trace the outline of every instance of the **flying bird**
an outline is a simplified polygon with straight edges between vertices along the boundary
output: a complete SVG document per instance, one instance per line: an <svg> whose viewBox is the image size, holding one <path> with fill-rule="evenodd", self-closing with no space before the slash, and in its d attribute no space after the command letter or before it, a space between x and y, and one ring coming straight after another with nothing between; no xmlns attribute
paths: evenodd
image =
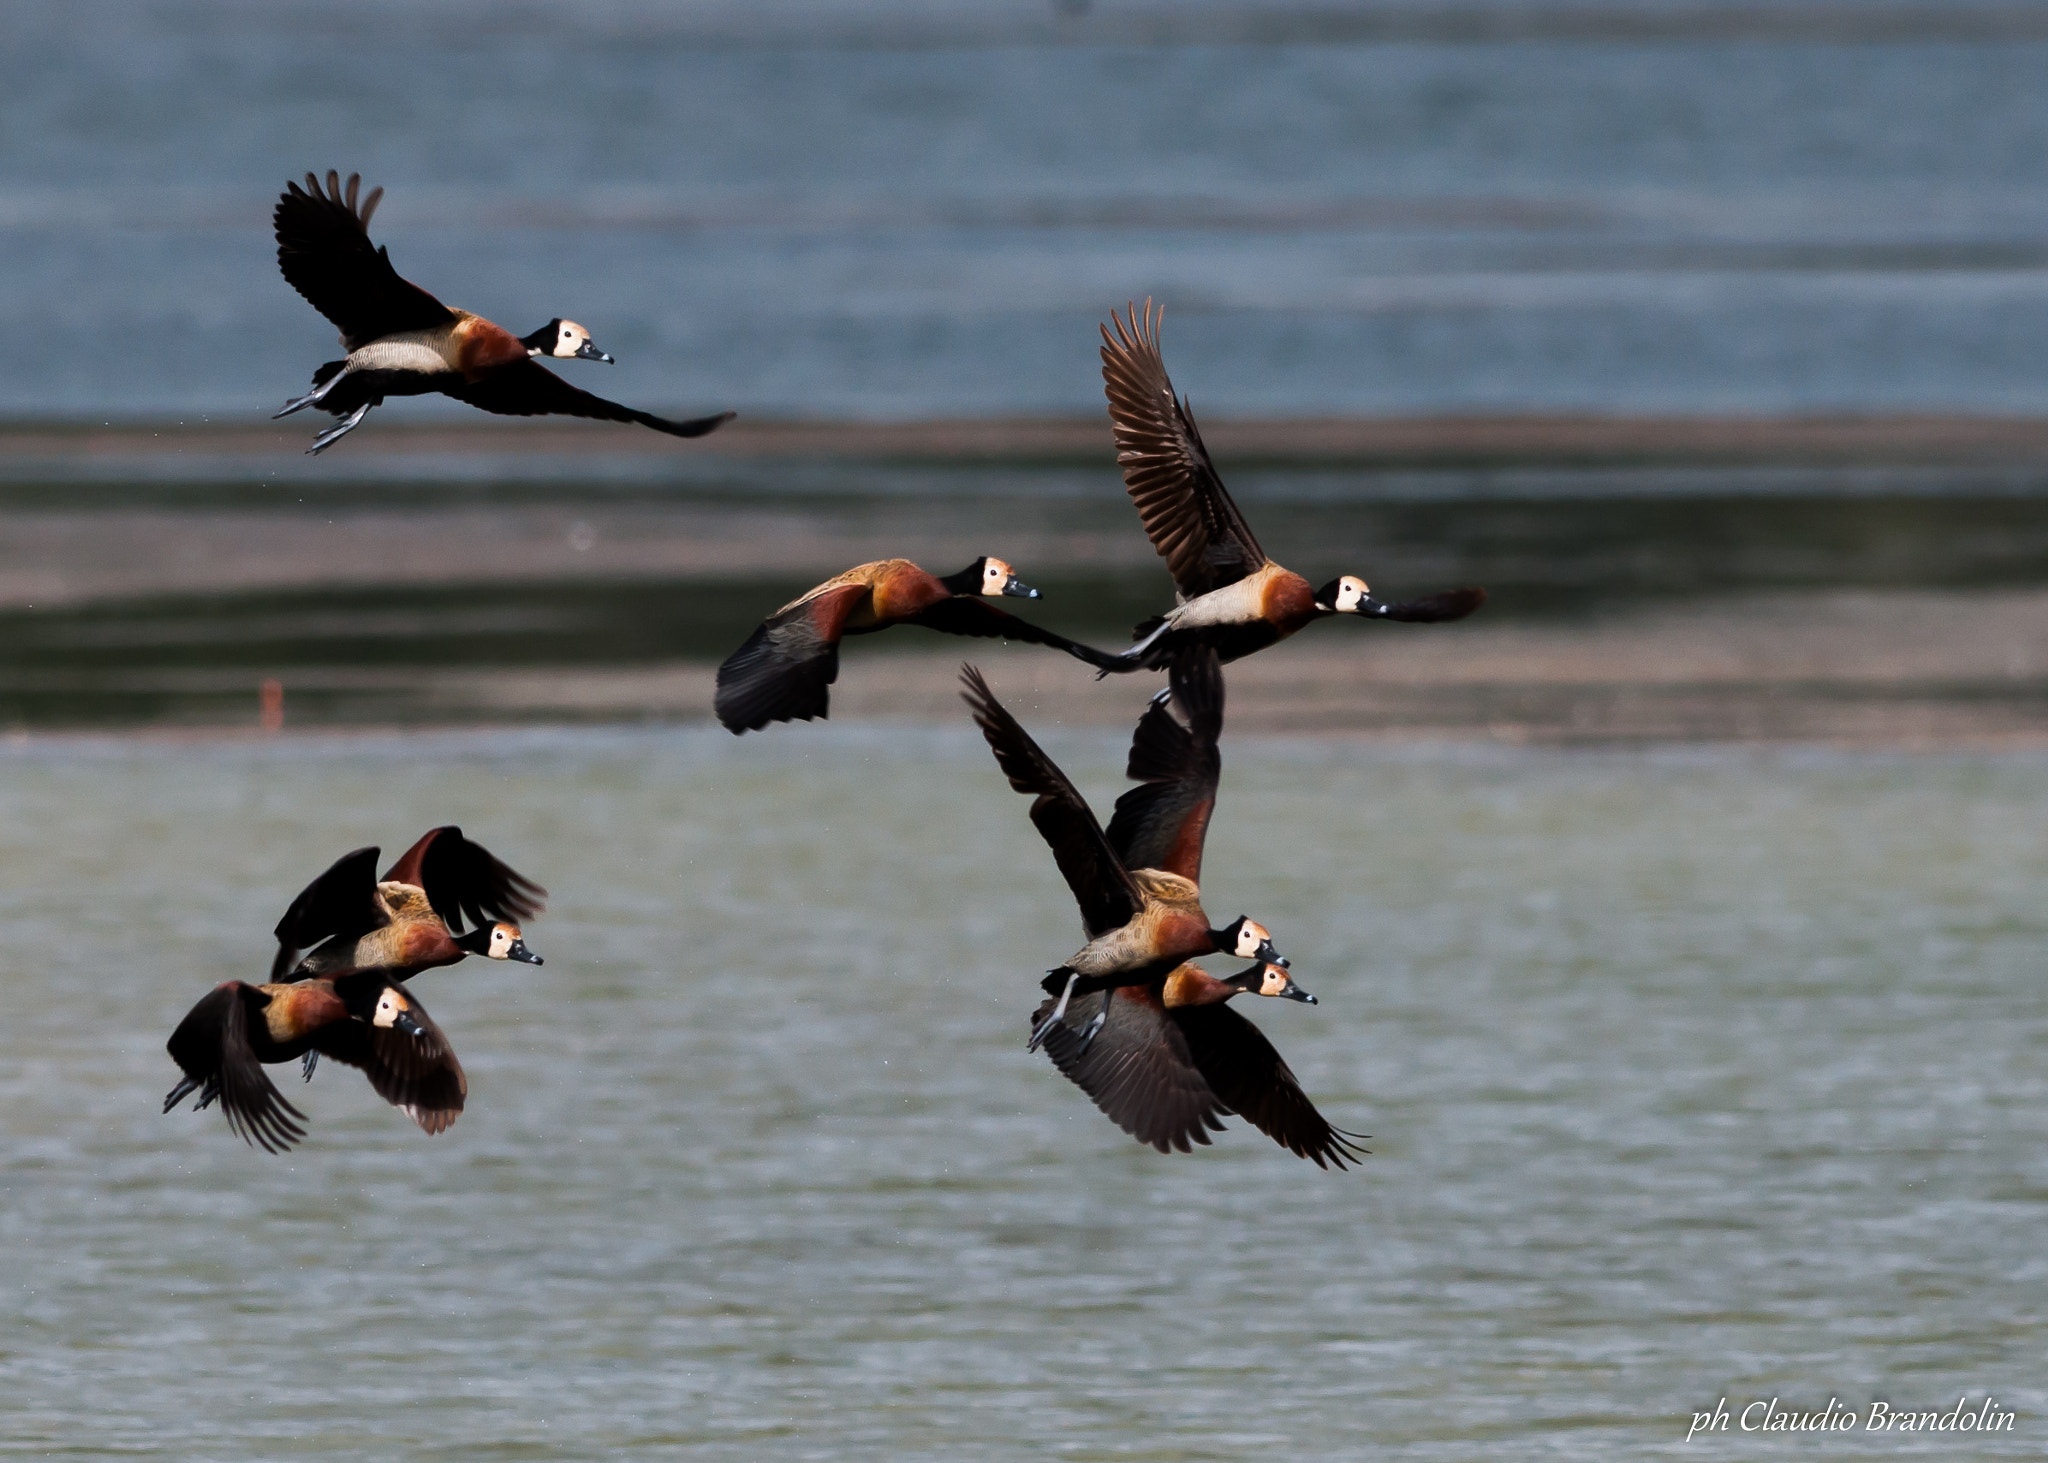
<svg viewBox="0 0 2048 1463"><path fill-rule="evenodd" d="M1014 790L1034 796L1029 815L1049 846L1081 909L1088 944L1046 975L1043 988L1057 999L1040 1016L1029 1047L1035 1050L1062 1020L1072 997L1122 986L1147 985L1192 958L1217 952L1284 966L1265 928L1244 916L1216 929L1203 911L1198 883L1205 837L1219 783L1223 685L1215 650L1200 646L1186 649L1172 663L1169 687L1151 701L1134 734L1127 772L1140 783L1119 798L1107 833L1073 785L992 693L977 669L963 668L964 698ZM1104 1023L1106 1012L1077 1037L1084 1050ZM1177 721L1169 706L1178 705L1188 723Z"/></svg>
<svg viewBox="0 0 2048 1463"><path fill-rule="evenodd" d="M164 1099L165 1114L196 1090L198 1111L218 1102L231 1128L247 1141L272 1153L286 1151L304 1136L304 1114L283 1098L261 1067L320 1053L363 1071L380 1097L404 1110L430 1135L446 1131L463 1109L467 1080L445 1036L413 995L377 972L349 976L256 986L240 981L225 981L199 1000L175 1030L166 1047L184 1075Z"/></svg>
<svg viewBox="0 0 2048 1463"><path fill-rule="evenodd" d="M558 317L523 338L473 313L449 307L396 273L385 248L372 245L367 226L384 190L377 187L359 199L360 175L351 174L345 186L331 169L324 185L309 172L304 187L290 182L273 211L279 266L290 285L339 330L346 358L321 365L313 375L313 390L286 403L277 418L314 406L341 420L319 433L309 451L318 455L360 424L368 411L389 397L441 393L490 413L514 416L561 415L636 423L685 439L701 436L733 417L730 411L686 421L671 420L606 400L572 386L536 362L542 358L611 361L581 325Z"/></svg>
<svg viewBox="0 0 2048 1463"><path fill-rule="evenodd" d="M1039 591L1023 583L1004 560L984 556L956 573L939 577L902 558L860 564L822 583L774 613L718 668L715 710L721 723L736 735L779 721L827 717L830 686L837 678L839 645L845 636L874 633L898 625L916 625L950 634L1010 639L1055 647L1098 667L1114 663L1114 657L1034 625L987 602L1000 597L1040 598Z"/></svg>
<svg viewBox="0 0 2048 1463"><path fill-rule="evenodd" d="M1409 622L1438 622L1462 619L1485 603L1485 590L1464 587L1405 602L1382 602L1359 575L1342 574L1319 589L1267 556L1219 477L1184 400L1176 396L1158 348L1158 324L1148 299L1142 324L1133 305L1128 322L1112 314L1112 326L1102 326L1103 377L1125 485L1156 551L1165 561L1177 590L1177 607L1136 627L1133 643L1110 670L1162 669L1184 644L1211 645L1226 663L1283 640L1317 619L1341 615Z"/></svg>
<svg viewBox="0 0 2048 1463"><path fill-rule="evenodd" d="M1273 1045L1255 1025L1225 1004L1241 993L1316 1003L1283 968L1263 963L1221 980L1189 963L1146 985L1120 986L1100 994L1102 1025L1092 1044L1064 1021L1051 1025L1042 1044L1058 1069L1091 1097L1102 1112L1139 1141L1166 1152L1210 1143L1209 1132L1223 1130L1222 1116L1240 1115L1284 1148L1323 1167L1344 1168L1364 1155L1354 1141L1362 1136L1335 1128L1319 1113ZM1050 996L1033 1019L1042 1023L1055 1003Z"/></svg>

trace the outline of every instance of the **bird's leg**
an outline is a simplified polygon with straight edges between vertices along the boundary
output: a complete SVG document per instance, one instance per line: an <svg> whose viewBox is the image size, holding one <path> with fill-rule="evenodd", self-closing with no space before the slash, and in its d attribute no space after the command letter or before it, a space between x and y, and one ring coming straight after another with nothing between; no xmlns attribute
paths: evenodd
<svg viewBox="0 0 2048 1463"><path fill-rule="evenodd" d="M272 419L278 419L319 403L350 373L345 369L340 371L310 392L289 401Z"/></svg>
<svg viewBox="0 0 2048 1463"><path fill-rule="evenodd" d="M1101 1008L1092 1020L1079 1034L1079 1045L1075 1053L1076 1058L1084 1054L1106 1022L1111 1003L1115 996L1115 988L1103 991Z"/></svg>
<svg viewBox="0 0 2048 1463"><path fill-rule="evenodd" d="M320 1052L316 1049L311 1049L304 1053L302 1060L302 1067L303 1081L307 1082L311 1081L318 1063Z"/></svg>
<svg viewBox="0 0 2048 1463"><path fill-rule="evenodd" d="M307 451L307 455L318 455L359 425L373 403L364 403L338 423L327 428L317 435L312 446Z"/></svg>
<svg viewBox="0 0 2048 1463"><path fill-rule="evenodd" d="M1027 1052L1035 1052L1042 1044L1053 1028L1061 1022L1068 1007L1074 988L1081 974L1077 971L1070 971L1065 987L1053 1011L1034 1030L1030 1041L1027 1046Z"/></svg>
<svg viewBox="0 0 2048 1463"><path fill-rule="evenodd" d="M200 1086L200 1080L187 1075L167 1095L164 1101L163 1112L168 1113L181 1101Z"/></svg>
<svg viewBox="0 0 2048 1463"><path fill-rule="evenodd" d="M217 1077L207 1081L201 1091L193 1109L194 1112L202 1111L219 1098L221 1090Z"/></svg>

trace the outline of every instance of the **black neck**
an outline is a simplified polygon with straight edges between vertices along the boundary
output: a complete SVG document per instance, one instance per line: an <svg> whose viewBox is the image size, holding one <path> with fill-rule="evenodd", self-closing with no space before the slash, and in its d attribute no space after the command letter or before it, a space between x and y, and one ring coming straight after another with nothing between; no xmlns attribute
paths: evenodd
<svg viewBox="0 0 2048 1463"><path fill-rule="evenodd" d="M940 577L939 582L955 595L978 595L981 591L985 559L979 559L972 564L952 575Z"/></svg>

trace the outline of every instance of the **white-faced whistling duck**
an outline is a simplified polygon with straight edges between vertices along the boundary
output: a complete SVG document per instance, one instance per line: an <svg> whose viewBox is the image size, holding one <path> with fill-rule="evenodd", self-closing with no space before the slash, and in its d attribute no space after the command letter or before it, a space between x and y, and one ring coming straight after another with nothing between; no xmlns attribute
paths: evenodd
<svg viewBox="0 0 2048 1463"><path fill-rule="evenodd" d="M341 977L256 986L239 981L223 982L196 1004L173 1033L167 1049L185 1075L164 1100L166 1114L195 1089L199 1091L198 1111L217 1100L233 1131L269 1152L283 1152L304 1136L304 1115L284 1099L261 1067L321 1053L364 1071L378 1095L404 1110L430 1135L448 1129L465 1106L467 1078L442 1032L413 995L374 971Z"/></svg>
<svg viewBox="0 0 2048 1463"><path fill-rule="evenodd" d="M985 602L989 598L1007 596L1036 599L1040 592L1023 584L1003 560L985 556L954 575L936 577L908 560L894 559L861 564L816 587L770 616L718 669L715 709L721 723L736 735L766 726L769 722L821 718L828 715L829 687L837 677L839 643L845 635L873 633L900 624L913 624L955 635L1004 638L1055 647L1100 668L1121 665L1117 658L1031 624Z"/></svg>
<svg viewBox="0 0 2048 1463"><path fill-rule="evenodd" d="M380 853L373 845L345 855L303 890L274 929L279 946L270 975L275 982L374 969L399 982L422 970L454 963L470 955L543 964L525 945L517 922L543 911L546 892L448 825L425 833L379 880L374 872ZM458 934L466 919L476 927Z"/></svg>
<svg viewBox="0 0 2048 1463"><path fill-rule="evenodd" d="M1112 314L1115 334L1103 326L1103 375L1122 473L1150 541L1166 563L1176 586L1178 603L1172 611L1137 626L1135 643L1118 657L1115 670L1158 669L1169 661L1178 645L1192 641L1214 646L1227 663L1290 636L1313 620L1340 614L1408 622L1442 622L1468 616L1486 600L1485 590L1467 587L1396 604L1376 600L1362 577L1344 574L1319 590L1266 556L1214 468L1185 403L1176 396L1160 357L1155 316L1148 300L1142 326L1132 306L1129 324Z"/></svg>
<svg viewBox="0 0 2048 1463"><path fill-rule="evenodd" d="M1052 1025L1042 1043L1056 1066L1094 1100L1099 1109L1137 1140L1165 1152L1210 1143L1209 1132L1223 1130L1222 1115L1238 1114L1290 1151L1321 1166L1343 1168L1365 1154L1353 1141L1363 1136L1332 1127L1315 1108L1280 1055L1257 1027L1224 1003L1246 993L1315 1003L1282 967L1263 963L1222 980L1188 964L1147 985L1118 987L1093 998L1103 1003L1101 1032L1091 1044L1063 1020ZM1033 1019L1042 1023L1056 1002L1050 996Z"/></svg>
<svg viewBox="0 0 2048 1463"><path fill-rule="evenodd" d="M1047 974L1042 987L1058 998L1032 1034L1033 1050L1062 1019L1072 996L1123 986L1148 984L1191 958L1219 952L1285 966L1264 928L1242 915L1224 928L1212 928L1201 906L1198 884L1204 841L1219 781L1223 688L1217 655L1210 647L1185 648L1172 662L1169 688L1153 699L1136 728L1126 773L1140 783L1119 798L1107 833L1076 789L994 696L977 670L964 667L965 698L1013 789L1035 797L1029 812L1081 907L1088 945ZM1077 1037L1084 1049L1103 1023L1100 1018ZM1188 720L1184 727L1168 706L1177 705Z"/></svg>
<svg viewBox="0 0 2048 1463"><path fill-rule="evenodd" d="M373 246L366 230L383 190L373 188L358 208L359 175L350 175L345 190L332 170L325 187L309 172L305 188L289 183L273 213L279 264L288 283L339 329L346 359L324 363L313 375L314 390L287 403L279 417L313 406L342 419L318 435L310 451L319 454L360 423L368 410L388 397L442 393L491 413L516 416L561 415L636 423L679 437L699 437L733 417L732 411L687 421L674 421L608 401L574 387L536 363L536 357L611 361L581 325L557 318L524 338L469 312L451 308L396 274L385 249Z"/></svg>

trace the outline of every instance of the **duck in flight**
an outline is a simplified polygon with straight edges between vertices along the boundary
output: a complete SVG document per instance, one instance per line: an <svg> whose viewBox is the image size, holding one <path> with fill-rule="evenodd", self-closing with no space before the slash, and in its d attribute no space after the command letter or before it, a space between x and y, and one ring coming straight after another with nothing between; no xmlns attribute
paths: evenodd
<svg viewBox="0 0 2048 1463"><path fill-rule="evenodd" d="M378 879L379 848L371 845L345 855L300 892L274 930L278 945L271 972L272 982L375 970L400 983L423 970L455 963L470 955L542 965L544 960L525 946L518 921L543 911L546 890L505 865L452 824L429 830ZM476 927L459 934L466 921Z"/></svg>
<svg viewBox="0 0 2048 1463"><path fill-rule="evenodd" d="M1040 598L1039 591L1023 583L1004 560L984 556L953 575L935 576L905 558L862 563L812 589L768 618L718 669L715 711L722 724L736 735L779 721L827 717L830 685L837 679L839 644L844 636L873 633L897 625L917 625L955 635L1004 638L1056 647L1099 668L1116 664L1116 658L1025 621L987 602L1000 597Z"/></svg>
<svg viewBox="0 0 2048 1463"><path fill-rule="evenodd" d="M1154 698L1137 724L1126 772L1140 784L1121 795L1106 833L1075 787L995 697L976 668L963 668L964 698L1014 790L1035 796L1029 813L1081 907L1088 944L1045 977L1043 988L1056 999L1039 1017L1029 1048L1035 1050L1061 1022L1073 997L1119 987L1149 985L1189 959L1218 952L1285 967L1265 928L1242 915L1223 928L1212 928L1201 906L1198 883L1204 843L1219 780L1223 687L1217 656L1213 649L1194 645L1173 659L1169 687ZM1107 1009L1075 1037L1083 1053L1107 1020ZM1187 721L1178 721L1170 708L1177 705Z"/></svg>
<svg viewBox="0 0 2048 1463"><path fill-rule="evenodd" d="M313 376L313 390L287 403L278 418L314 406L341 420L319 433L309 451L318 455L360 424L367 412L388 397L441 393L491 413L515 416L560 415L638 423L677 437L700 437L733 417L732 412L677 422L612 402L574 387L537 363L538 358L611 361L580 324L557 318L524 338L467 311L451 308L395 273L386 249L372 246L367 226L384 190L377 187L359 199L360 175L351 174L345 186L331 169L324 185L309 172L305 187L290 182L273 212L279 265L288 283L339 329L346 358L321 365Z"/></svg>
<svg viewBox="0 0 2048 1463"><path fill-rule="evenodd" d="M1128 322L1116 316L1102 330L1103 376L1120 464L1127 489L1156 552L1165 560L1177 588L1177 607L1136 627L1134 644L1117 657L1113 670L1160 669L1187 643L1213 646L1226 664L1289 637L1314 620L1340 615L1408 622L1438 622L1462 619L1485 603L1485 590L1465 587L1405 602L1376 600L1364 578L1347 573L1315 590L1306 579L1268 558L1218 476L1185 402L1176 396L1159 351L1158 323L1148 299L1142 324L1133 305Z"/></svg>
<svg viewBox="0 0 2048 1463"><path fill-rule="evenodd" d="M198 1111L218 1101L231 1128L248 1142L274 1153L286 1151L304 1136L304 1114L283 1098L261 1067L322 1053L363 1071L380 1097L406 1111L430 1136L446 1130L464 1109L467 1080L445 1036L413 995L377 972L255 986L238 980L220 983L194 1006L172 1034L167 1050L185 1075L164 1099L165 1114L196 1090Z"/></svg>
<svg viewBox="0 0 2048 1463"><path fill-rule="evenodd" d="M1343 1168L1365 1155L1354 1141L1362 1136L1333 1127L1316 1109L1279 1053L1257 1027L1225 1004L1241 994L1316 1002L1282 967L1263 963L1221 980L1189 963L1148 984L1123 986L1101 992L1101 1032L1091 1044L1064 1020L1050 1025L1042 1045L1059 1070L1091 1097L1101 1111L1128 1133L1164 1153L1210 1142L1209 1132L1223 1130L1222 1116L1239 1114L1286 1149L1323 1167ZM1050 995L1033 1020L1043 1023L1056 1002Z"/></svg>

